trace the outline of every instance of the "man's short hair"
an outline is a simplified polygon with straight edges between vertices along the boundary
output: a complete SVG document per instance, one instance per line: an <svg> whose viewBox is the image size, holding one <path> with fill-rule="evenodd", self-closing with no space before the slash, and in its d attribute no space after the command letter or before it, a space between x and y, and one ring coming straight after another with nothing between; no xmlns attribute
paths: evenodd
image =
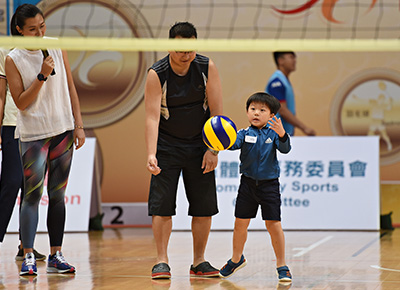
<svg viewBox="0 0 400 290"><path fill-rule="evenodd" d="M273 52L273 55L276 66L278 67L278 59L282 56L286 54L291 54L296 57L296 54L292 51L277 51Z"/></svg>
<svg viewBox="0 0 400 290"><path fill-rule="evenodd" d="M171 39L176 37L179 36L183 38L190 38L194 37L197 38L197 32L195 27L192 23L188 22L177 22L170 28L169 33L169 38Z"/></svg>
<svg viewBox="0 0 400 290"><path fill-rule="evenodd" d="M278 99L271 95L267 93L263 92L258 92L256 93L255 93L249 97L246 103L246 111L247 111L251 103L261 103L267 106L273 114L277 114L281 106L281 105Z"/></svg>

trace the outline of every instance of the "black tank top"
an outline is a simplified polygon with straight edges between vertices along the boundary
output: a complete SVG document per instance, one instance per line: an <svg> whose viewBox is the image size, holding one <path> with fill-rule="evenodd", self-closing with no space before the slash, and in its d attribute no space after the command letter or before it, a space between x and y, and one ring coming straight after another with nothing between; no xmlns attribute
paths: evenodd
<svg viewBox="0 0 400 290"><path fill-rule="evenodd" d="M202 131L204 124L210 116L210 112L208 107L206 93L206 84L208 76L208 70L209 58L197 54L195 58L191 63L188 73L184 76L180 76L174 73L170 66L169 55L155 63L151 68L158 74L163 92L159 130L158 143L173 146L195 147L200 146L204 146L202 139Z"/></svg>

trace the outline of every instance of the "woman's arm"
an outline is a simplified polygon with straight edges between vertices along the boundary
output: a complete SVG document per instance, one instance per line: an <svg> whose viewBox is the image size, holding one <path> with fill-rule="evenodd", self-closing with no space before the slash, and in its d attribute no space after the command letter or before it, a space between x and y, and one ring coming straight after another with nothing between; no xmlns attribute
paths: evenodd
<svg viewBox="0 0 400 290"><path fill-rule="evenodd" d="M16 105L20 110L25 110L31 103L35 101L39 92L43 85L44 81L41 81L36 78L33 82L30 87L25 90L24 88L22 79L20 73L11 57L7 56L5 63L5 68L10 91ZM48 56L43 62L42 67L40 72L45 78L49 76L54 67L54 62L52 57Z"/></svg>

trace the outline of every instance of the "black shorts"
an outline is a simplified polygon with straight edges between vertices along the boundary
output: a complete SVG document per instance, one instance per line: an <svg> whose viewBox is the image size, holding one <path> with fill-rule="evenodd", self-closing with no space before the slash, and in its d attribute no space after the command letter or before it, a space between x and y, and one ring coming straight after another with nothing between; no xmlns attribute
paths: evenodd
<svg viewBox="0 0 400 290"><path fill-rule="evenodd" d="M157 154L158 165L161 169L160 174L151 177L151 181L148 204L148 211L149 215L167 216L172 216L176 214L176 201L178 181L182 172L186 195L189 205L188 214L191 216L202 217L214 215L218 213L215 175L214 171L204 174L201 167L206 147L178 147L158 145Z"/></svg>
<svg viewBox="0 0 400 290"><path fill-rule="evenodd" d="M244 219L255 218L258 210L259 205L261 205L262 220L268 220L281 221L281 202L280 185L278 179L266 180L258 181L258 186L254 179L242 175L235 207L235 217Z"/></svg>

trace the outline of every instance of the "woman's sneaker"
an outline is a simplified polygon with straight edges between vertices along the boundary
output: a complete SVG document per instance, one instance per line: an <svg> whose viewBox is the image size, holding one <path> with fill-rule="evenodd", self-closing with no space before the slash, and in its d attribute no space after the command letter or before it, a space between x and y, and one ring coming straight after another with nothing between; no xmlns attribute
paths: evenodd
<svg viewBox="0 0 400 290"><path fill-rule="evenodd" d="M227 278L231 276L234 272L242 268L247 265L247 262L244 256L245 255L242 255L240 261L237 263L232 262L232 260L231 259L227 261L227 264L226 264L221 268L219 272L219 276L223 278Z"/></svg>
<svg viewBox="0 0 400 290"><path fill-rule="evenodd" d="M33 253L26 253L26 254L21 267L20 275L37 275L36 259Z"/></svg>
<svg viewBox="0 0 400 290"><path fill-rule="evenodd" d="M53 255L49 255L48 261L47 272L48 273L75 273L75 267L71 265L68 264L60 251L58 251Z"/></svg>
<svg viewBox="0 0 400 290"><path fill-rule="evenodd" d="M279 282L291 282L292 280L292 276L290 271L288 267L289 266L284 266L277 268L277 271Z"/></svg>

